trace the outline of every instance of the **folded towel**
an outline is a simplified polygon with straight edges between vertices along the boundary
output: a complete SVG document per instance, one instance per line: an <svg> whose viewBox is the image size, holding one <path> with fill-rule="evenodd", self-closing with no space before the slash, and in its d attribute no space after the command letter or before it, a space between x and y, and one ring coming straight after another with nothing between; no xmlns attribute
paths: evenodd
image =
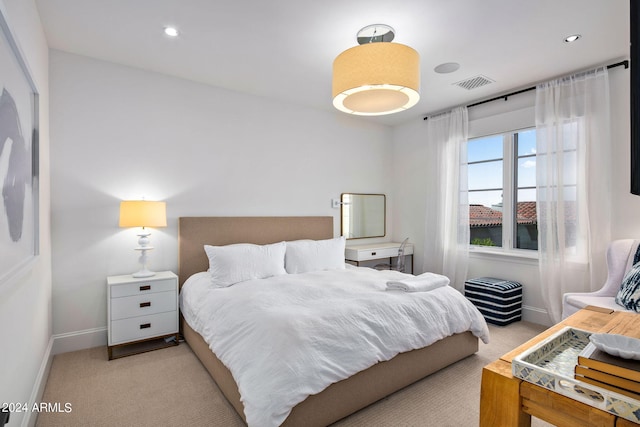
<svg viewBox="0 0 640 427"><path fill-rule="evenodd" d="M401 280L388 281L386 284L387 285L386 290L395 290L409 292L425 292L448 285L450 281L448 277L433 273L427 272L414 277Z"/></svg>

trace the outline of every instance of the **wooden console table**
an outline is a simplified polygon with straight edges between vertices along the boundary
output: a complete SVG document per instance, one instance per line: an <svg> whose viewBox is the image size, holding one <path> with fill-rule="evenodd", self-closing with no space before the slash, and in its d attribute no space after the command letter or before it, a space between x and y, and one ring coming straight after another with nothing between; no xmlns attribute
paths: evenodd
<svg viewBox="0 0 640 427"><path fill-rule="evenodd" d="M514 357L567 326L592 332L607 333L615 333L640 338L640 315L634 313L620 312L589 306L547 330L483 368L482 376L480 406L480 427L531 427L531 415L560 427L606 426L617 427L639 426L632 422L596 408L527 382L513 376L511 362Z"/></svg>

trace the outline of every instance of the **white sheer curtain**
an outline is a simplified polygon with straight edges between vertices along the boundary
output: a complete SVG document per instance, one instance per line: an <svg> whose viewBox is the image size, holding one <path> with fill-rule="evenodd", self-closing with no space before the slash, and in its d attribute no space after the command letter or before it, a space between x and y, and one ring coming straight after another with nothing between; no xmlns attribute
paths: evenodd
<svg viewBox="0 0 640 427"><path fill-rule="evenodd" d="M600 288L606 277L605 252L610 240L611 171L609 109L609 86L607 69L603 67L592 71L562 78L538 85L536 89L537 179L537 207L539 238L539 263L542 294L548 313L554 322L561 320L562 295L567 292L591 291Z"/></svg>
<svg viewBox="0 0 640 427"><path fill-rule="evenodd" d="M468 131L468 116L466 107L458 107L450 112L428 118L427 123L427 157L425 166L428 171L428 181L425 186L427 190L426 199L424 259L423 264L424 270L446 275L451 281L451 285L462 292L467 273L469 236L469 223L467 181L467 155L466 146Z"/></svg>

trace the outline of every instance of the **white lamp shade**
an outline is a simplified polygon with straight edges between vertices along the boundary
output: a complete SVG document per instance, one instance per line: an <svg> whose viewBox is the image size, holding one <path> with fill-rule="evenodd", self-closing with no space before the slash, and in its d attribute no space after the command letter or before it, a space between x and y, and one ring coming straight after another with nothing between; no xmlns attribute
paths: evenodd
<svg viewBox="0 0 640 427"><path fill-rule="evenodd" d="M167 227L166 216L166 202L144 201L121 201L120 206L120 210L119 227Z"/></svg>

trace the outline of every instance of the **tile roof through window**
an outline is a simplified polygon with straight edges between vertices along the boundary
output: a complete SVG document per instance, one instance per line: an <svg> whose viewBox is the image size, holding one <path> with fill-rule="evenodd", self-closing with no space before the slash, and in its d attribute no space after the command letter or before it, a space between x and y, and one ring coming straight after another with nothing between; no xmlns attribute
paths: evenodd
<svg viewBox="0 0 640 427"><path fill-rule="evenodd" d="M472 204L469 208L469 222L471 227L481 227L500 226L502 223L502 211L500 210L481 205ZM519 202L517 205L517 224L537 224L536 201L529 201L527 202Z"/></svg>

